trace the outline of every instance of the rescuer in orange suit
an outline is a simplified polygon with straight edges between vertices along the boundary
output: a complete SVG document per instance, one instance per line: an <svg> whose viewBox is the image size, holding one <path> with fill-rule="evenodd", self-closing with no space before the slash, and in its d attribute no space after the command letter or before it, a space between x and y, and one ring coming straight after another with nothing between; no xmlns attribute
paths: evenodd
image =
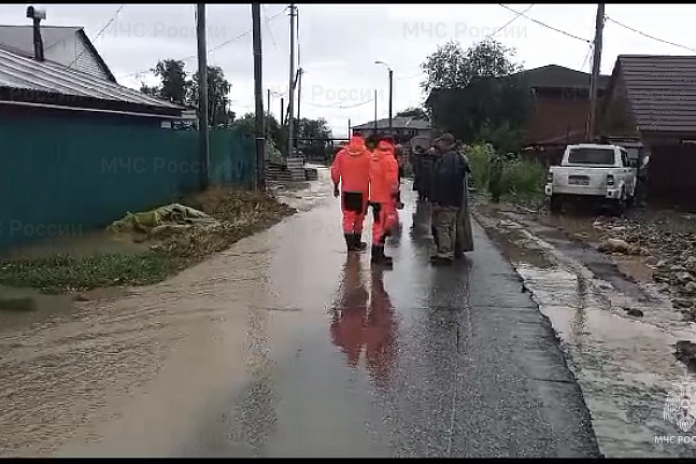
<svg viewBox="0 0 696 464"><path fill-rule="evenodd" d="M392 259L384 254L384 247L386 239L395 224L396 214L396 201L399 189L398 182L398 164L394 154L394 146L387 141L381 140L372 153L369 169L370 195L369 202L373 209L371 263L392 266Z"/></svg>
<svg viewBox="0 0 696 464"><path fill-rule="evenodd" d="M367 212L369 189L370 154L361 136L353 136L347 146L336 155L331 167L331 175L334 186L334 197L341 196L341 206L343 217L343 230L348 252L366 250L367 244L361 240L365 216ZM339 183L341 189L339 193Z"/></svg>

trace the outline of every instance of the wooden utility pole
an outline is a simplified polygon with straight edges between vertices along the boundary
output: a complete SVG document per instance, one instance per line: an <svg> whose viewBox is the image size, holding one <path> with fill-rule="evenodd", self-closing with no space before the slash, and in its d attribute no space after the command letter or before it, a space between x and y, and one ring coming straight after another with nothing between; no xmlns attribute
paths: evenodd
<svg viewBox="0 0 696 464"><path fill-rule="evenodd" d="M293 155L294 141L294 91L295 69L295 7L294 3L290 3L290 59L289 82L289 92L288 121L288 147L287 156L289 157Z"/></svg>
<svg viewBox="0 0 696 464"><path fill-rule="evenodd" d="M264 122L262 79L262 51L260 3L252 3L252 19L253 25L252 29L253 39L254 67L255 97L256 158L256 186L257 190L264 191L266 187L265 182L265 152L266 144Z"/></svg>
<svg viewBox="0 0 696 464"><path fill-rule="evenodd" d="M389 135L394 137L394 134L392 120L392 112L393 90L393 72L390 67L388 71L389 75L389 95L388 110L389 114L388 116L389 120L388 125L389 123Z"/></svg>
<svg viewBox="0 0 696 464"><path fill-rule="evenodd" d="M271 114L271 89L268 89L267 92L267 103L268 115L270 118Z"/></svg>
<svg viewBox="0 0 696 464"><path fill-rule="evenodd" d="M347 136L349 140L351 137L351 121L352 120L348 119L348 136Z"/></svg>
<svg viewBox="0 0 696 464"><path fill-rule="evenodd" d="M283 126L285 125L285 113L284 102L284 98L281 97L280 104L280 125Z"/></svg>
<svg viewBox="0 0 696 464"><path fill-rule="evenodd" d="M598 85L601 65L601 61L603 34L605 11L605 3L599 3L597 8L596 25L596 29L594 43L593 65L590 89L590 109L588 133L588 138L590 141L594 140L596 128L596 115L597 105Z"/></svg>
<svg viewBox="0 0 696 464"><path fill-rule="evenodd" d="M378 127L377 114L378 116L377 105L377 91L375 88L374 93L374 136L377 137Z"/></svg>
<svg viewBox="0 0 696 464"><path fill-rule="evenodd" d="M301 106L301 100L302 76L303 72L302 68L298 68L298 76L297 83L298 81L297 87L298 91L297 98L297 118L298 122L301 118L300 116Z"/></svg>
<svg viewBox="0 0 696 464"><path fill-rule="evenodd" d="M204 190L208 187L209 181L208 175L209 165L209 125L208 102L207 56L206 37L206 29L205 4L199 3L197 6L197 29L198 63L199 91L198 99L199 107L199 161L201 166L199 182L200 189Z"/></svg>

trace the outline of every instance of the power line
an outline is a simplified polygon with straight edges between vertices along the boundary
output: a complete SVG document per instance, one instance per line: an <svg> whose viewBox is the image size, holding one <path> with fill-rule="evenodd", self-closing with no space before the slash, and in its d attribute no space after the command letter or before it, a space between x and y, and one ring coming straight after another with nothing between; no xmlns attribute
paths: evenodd
<svg viewBox="0 0 696 464"><path fill-rule="evenodd" d="M588 48L587 54L586 54L582 64L580 68L580 71L584 71L583 70L588 61L588 59L593 49L593 44L590 44Z"/></svg>
<svg viewBox="0 0 696 464"><path fill-rule="evenodd" d="M278 47L273 34L272 29L269 25L267 28L273 46L277 51ZM266 6L265 4L261 4L262 9L263 11L264 19L267 25L268 25L268 16L266 10Z"/></svg>
<svg viewBox="0 0 696 464"><path fill-rule="evenodd" d="M626 25L619 22L605 15L605 19L619 26L638 34L650 39L666 44L678 47L696 53L696 49L694 48L672 42L652 36L646 33Z"/></svg>
<svg viewBox="0 0 696 464"><path fill-rule="evenodd" d="M368 104L374 102L374 99L371 99L354 105L346 106L339 106L339 109L349 109L354 108Z"/></svg>
<svg viewBox="0 0 696 464"><path fill-rule="evenodd" d="M563 30L554 27L533 18L528 17L524 12L520 12L502 4L498 4L498 5L527 19L535 23L554 31L575 39L580 40L586 43L591 43L591 41L575 35Z"/></svg>
<svg viewBox="0 0 696 464"><path fill-rule="evenodd" d="M318 104L307 102L308 105L321 108L336 109L349 109L361 106L370 103L374 102L374 98L369 100L365 101L353 105L345 106L340 105L346 102L338 102L338 106L336 106L336 103L325 105Z"/></svg>
<svg viewBox="0 0 696 464"><path fill-rule="evenodd" d="M252 29L250 29L227 41L223 42L212 48L208 50L207 55L242 38L252 33ZM263 23L267 25L276 18L282 15L288 7L284 7L282 11L272 16ZM143 74L149 73L150 69L124 75L124 77L136 77ZM192 55L175 61L187 61L193 59L197 57L197 55ZM192 72L188 72L185 74L195 74Z"/></svg>
<svg viewBox="0 0 696 464"><path fill-rule="evenodd" d="M94 38L95 42L101 35L115 20L119 13L125 6L125 4L119 6L115 13L102 29L98 32ZM70 68L86 53L87 49L86 47L67 67Z"/></svg>
<svg viewBox="0 0 696 464"><path fill-rule="evenodd" d="M490 39L499 32L506 28L515 21L531 10L534 5L535 4L531 4L527 9L513 17L509 21L499 28L487 36L484 40L484 41L488 41Z"/></svg>

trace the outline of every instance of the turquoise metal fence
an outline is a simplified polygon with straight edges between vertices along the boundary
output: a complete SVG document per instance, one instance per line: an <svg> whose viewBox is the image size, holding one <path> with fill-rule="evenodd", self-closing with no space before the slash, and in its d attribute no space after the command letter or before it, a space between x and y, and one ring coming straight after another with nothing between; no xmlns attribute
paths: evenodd
<svg viewBox="0 0 696 464"><path fill-rule="evenodd" d="M93 228L101 227L123 216L126 211L139 211L176 201L185 193L197 189L200 168L198 161L198 133L193 131L162 129L156 119L145 126L142 121L102 119L16 117L0 116L0 249L56 235L81 234ZM252 185L255 168L253 137L237 130L211 130L211 161L209 176L212 184Z"/></svg>

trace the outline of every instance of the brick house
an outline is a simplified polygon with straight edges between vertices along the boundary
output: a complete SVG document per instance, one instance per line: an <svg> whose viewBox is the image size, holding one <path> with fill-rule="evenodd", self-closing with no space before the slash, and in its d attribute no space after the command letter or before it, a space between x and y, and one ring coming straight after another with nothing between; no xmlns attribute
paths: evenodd
<svg viewBox="0 0 696 464"><path fill-rule="evenodd" d="M548 65L542 67L523 71L515 75L523 78L530 91L533 100L532 109L524 128L525 136L525 145L529 147L551 147L574 142L584 141L590 110L590 74L556 65ZM598 99L602 99L609 80L609 76L602 75L599 80L598 91Z"/></svg>
<svg viewBox="0 0 696 464"><path fill-rule="evenodd" d="M639 142L645 153L650 155L650 178L649 189L651 197L655 199L662 197L673 202L692 198L692 204L696 207L696 56L634 55L619 55L617 59L608 85L606 98L600 108L599 124L602 132L611 139L631 139Z"/></svg>

